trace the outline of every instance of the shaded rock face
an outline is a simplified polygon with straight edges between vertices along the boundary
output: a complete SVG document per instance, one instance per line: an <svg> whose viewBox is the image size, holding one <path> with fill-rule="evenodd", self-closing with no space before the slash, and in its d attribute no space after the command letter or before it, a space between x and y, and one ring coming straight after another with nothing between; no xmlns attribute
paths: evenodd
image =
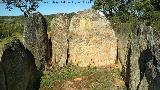
<svg viewBox="0 0 160 90"><path fill-rule="evenodd" d="M122 65L121 69L123 73L122 72L122 76L127 76L125 75L126 73L126 68L128 64L127 63L129 62L126 62L128 58L127 57L129 50L130 44L130 40L131 42L129 34L130 32L123 23L122 25L121 23L120 27L121 28L116 31L114 28L116 34L117 40L117 58L118 64L120 61L121 67Z"/></svg>
<svg viewBox="0 0 160 90"><path fill-rule="evenodd" d="M1 65L1 61L0 63L0 89L2 90L6 90L5 77L3 69Z"/></svg>
<svg viewBox="0 0 160 90"><path fill-rule="evenodd" d="M153 61L152 59L153 55L152 57L151 46L148 44L153 40L148 40L147 36L148 32L152 32L149 30L151 30L150 28L143 25L137 25L137 27L135 27L135 29L133 33L133 39L131 41L130 50L131 50L129 54L130 54L128 60L129 63L130 61L130 67L128 67L130 71L130 73L129 88L132 90L148 90L148 84L149 86L148 80L149 82L151 81L147 79L151 79L152 74L154 74L154 71L152 71L156 68L153 67ZM150 69L154 69L149 73L148 74L149 70L148 72L147 68ZM152 35L148 38L152 38L153 35ZM150 63L151 67L148 66Z"/></svg>
<svg viewBox="0 0 160 90"><path fill-rule="evenodd" d="M53 18L51 22L51 31L52 29L51 33L52 49L52 59L51 63L55 65L53 66L57 65L61 67L63 67L65 64L66 66L66 64L68 57L68 41L69 43L68 39L69 29L68 31L69 27L69 23L70 21L66 15L62 14L57 14L59 15L55 15L57 16Z"/></svg>
<svg viewBox="0 0 160 90"><path fill-rule="evenodd" d="M143 25L145 24L141 24L139 25L135 25L137 26L133 29L132 36L127 40L127 38L123 40L126 40L127 41L124 41L120 38L117 39L119 39L118 50L118 59L121 60L122 68L122 75L124 78L127 86L129 90L159 90L160 88L158 84L160 80L159 76L160 76L157 68L159 59L158 55L160 47L159 49L159 45L160 45L158 42L160 39L158 39L159 35L158 37L157 31L156 33L153 33L153 29L150 27ZM124 43L123 45L123 42L128 42L126 44ZM124 49L121 48L124 47ZM156 38L154 38L155 36Z"/></svg>
<svg viewBox="0 0 160 90"><path fill-rule="evenodd" d="M47 28L47 23L44 17L39 13L34 13L28 17L25 18L24 34L25 46L26 47L29 49L34 56L36 65L39 71L40 70L44 70L46 62L48 61L49 55L49 51L48 47L49 47L48 41Z"/></svg>
<svg viewBox="0 0 160 90"><path fill-rule="evenodd" d="M155 43L154 48L156 60L158 61L158 67L160 67L160 31L154 33L154 38L153 36L154 40L154 45Z"/></svg>
<svg viewBox="0 0 160 90"><path fill-rule="evenodd" d="M0 73L1 71L0 78L1 82L0 83L1 84L0 86L2 90L34 90L34 84L33 86L34 80L34 74L36 69L35 68L34 62L34 58L26 48L25 50L25 48L19 40L16 39L12 41L10 42L12 43L8 43L5 47L1 60ZM4 86L4 82L5 80L5 84ZM2 89L3 88L5 89Z"/></svg>
<svg viewBox="0 0 160 90"><path fill-rule="evenodd" d="M114 31L113 30L110 26L106 18L95 11L93 10L85 10L87 11L79 12L73 16L70 23L69 32L69 62L73 63L75 65L82 66L80 67L91 66L105 66L109 65L114 64L116 59L117 53L117 42Z"/></svg>

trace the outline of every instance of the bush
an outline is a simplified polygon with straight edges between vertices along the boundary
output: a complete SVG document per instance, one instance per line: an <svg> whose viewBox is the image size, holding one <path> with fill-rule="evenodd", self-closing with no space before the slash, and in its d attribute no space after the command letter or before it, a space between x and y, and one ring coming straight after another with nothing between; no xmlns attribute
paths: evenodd
<svg viewBox="0 0 160 90"><path fill-rule="evenodd" d="M2 16L0 18L0 39L6 38L7 37L11 37L15 35L17 33L21 34L22 36L24 26L23 23L23 17L22 16L16 17Z"/></svg>

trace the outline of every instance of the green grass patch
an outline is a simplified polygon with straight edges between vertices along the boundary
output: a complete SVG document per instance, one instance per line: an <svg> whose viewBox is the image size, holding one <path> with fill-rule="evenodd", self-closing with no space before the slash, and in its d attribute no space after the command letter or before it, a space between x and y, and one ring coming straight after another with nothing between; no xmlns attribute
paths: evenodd
<svg viewBox="0 0 160 90"><path fill-rule="evenodd" d="M122 80L120 73L120 71L121 70L117 69L101 68L91 67L82 68L74 66L67 66L65 67L60 69L54 70L51 72L49 71L44 74L41 79L41 89L44 90L62 90L67 87L63 87L67 81L69 81L73 82L73 86L75 83L76 88L80 87L78 88L81 90L84 88L80 88L84 86L88 88L86 89L93 90L126 90L124 83L123 84L122 86L118 87L115 84L115 80ZM82 78L82 81L74 81L75 78Z"/></svg>
<svg viewBox="0 0 160 90"><path fill-rule="evenodd" d="M92 67L84 68L77 68L79 67L69 65L69 66L64 67L60 69L53 70L52 72L46 72L46 75L45 73L43 77L42 75L41 84L41 85L45 87L50 88L54 87L54 84L57 82L63 81L75 78L76 77L85 76L95 72L96 70L96 68L90 68Z"/></svg>

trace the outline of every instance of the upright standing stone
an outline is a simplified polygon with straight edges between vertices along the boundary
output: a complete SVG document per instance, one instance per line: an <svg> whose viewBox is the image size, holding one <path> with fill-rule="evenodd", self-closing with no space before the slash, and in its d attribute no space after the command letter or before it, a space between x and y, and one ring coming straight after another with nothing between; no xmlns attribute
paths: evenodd
<svg viewBox="0 0 160 90"><path fill-rule="evenodd" d="M129 78L128 77L129 82L128 89L131 90L159 90L160 88L160 86L157 84L160 83L160 78L158 78L160 75L157 68L158 57L157 59L154 47L156 46L153 33L153 29L150 27L143 25L145 24L139 24L141 25L137 25L133 31L133 33L129 49L128 54L126 58L128 59L127 61L128 71L126 71Z"/></svg>
<svg viewBox="0 0 160 90"><path fill-rule="evenodd" d="M155 56L158 62L158 66L160 69L160 31L155 31L154 34L155 47L154 48L155 52Z"/></svg>
<svg viewBox="0 0 160 90"><path fill-rule="evenodd" d="M94 10L87 10L85 11L79 12L75 15L72 18L70 23L69 32L69 53L70 57L69 58L69 62L71 62L75 65L82 66L80 67L91 66L105 66L109 65L114 64L116 59L117 53L117 40L115 36L115 34L108 21L105 16L98 13Z"/></svg>
<svg viewBox="0 0 160 90"><path fill-rule="evenodd" d="M121 66L120 69L121 67L122 72L121 74L123 78L126 83L127 87L129 83L129 75L127 74L130 74L126 71L128 71L129 63L131 63L126 60L131 57L128 56L130 56L130 52L131 38L131 26L126 26L129 25L125 23L121 23L118 28L118 25L114 24L115 29L114 29L116 33L117 41L118 42L117 45L117 61L120 62Z"/></svg>
<svg viewBox="0 0 160 90"><path fill-rule="evenodd" d="M25 48L19 40L15 39L16 40L11 41L11 43L8 43L5 47L2 57L1 62L0 73L1 71L0 80L1 80L0 82L2 85L5 79L5 83L6 87L6 90L30 90L34 90L33 86L34 80L34 73L36 69L35 68L34 59ZM5 87L1 87L3 88L0 88L1 90L5 90L5 89L1 89L4 88L5 88ZM2 73L2 68L3 68L3 72ZM3 78L3 79L1 78L2 76Z"/></svg>
<svg viewBox="0 0 160 90"><path fill-rule="evenodd" d="M3 69L1 65L1 61L0 63L0 89L2 90L6 90L6 88L5 77Z"/></svg>
<svg viewBox="0 0 160 90"><path fill-rule="evenodd" d="M44 17L39 13L34 13L29 16L25 18L25 25L24 29L25 27L24 34L25 46L33 53L35 60L36 65L38 69L39 70L43 70L45 67L45 65L49 57L49 51L48 47L49 47L48 41L47 28L47 23Z"/></svg>
<svg viewBox="0 0 160 90"><path fill-rule="evenodd" d="M69 29L68 31L69 27L69 20L66 15L62 14L59 14L57 15L52 19L51 26L51 31L52 29L51 33L52 49L52 64L59 65L57 66L64 67L62 66L66 65L67 60L68 56L67 55L69 46L68 48L68 39Z"/></svg>

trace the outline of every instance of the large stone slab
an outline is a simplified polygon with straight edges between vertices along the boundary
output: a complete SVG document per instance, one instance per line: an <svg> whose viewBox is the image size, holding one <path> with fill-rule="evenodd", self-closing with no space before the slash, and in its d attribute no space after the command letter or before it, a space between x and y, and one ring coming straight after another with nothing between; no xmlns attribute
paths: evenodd
<svg viewBox="0 0 160 90"><path fill-rule="evenodd" d="M52 19L51 24L51 32L50 36L51 34L52 48L52 59L51 64L52 62L53 66L57 66L62 67L67 64L66 63L66 62L68 58L67 54L68 52L68 43L69 43L68 39L69 29L68 31L69 25L70 20L68 19L67 15L63 14L58 14Z"/></svg>
<svg viewBox="0 0 160 90"><path fill-rule="evenodd" d="M72 18L70 23L69 32L69 62L74 63L72 64L77 65L83 67L91 65L92 66L105 66L109 65L114 64L116 59L117 53L117 40L115 36L115 34L108 21L105 16L98 13L97 11L93 10L84 10L86 11L79 12L75 15Z"/></svg>
<svg viewBox="0 0 160 90"><path fill-rule="evenodd" d="M126 81L127 89L130 90L159 90L160 88L160 86L158 85L160 82L160 77L159 79L160 73L158 69L159 63L159 60L159 43L159 32L154 32L153 28L145 25L146 24L140 23L138 23L134 25L134 27L130 33L125 33L125 34L130 36L125 36L126 39L122 39L121 37L118 38L119 42L118 47L118 59L121 60L122 68L122 73L125 83ZM123 42L127 42L128 43L123 43ZM118 34L122 35L121 33ZM128 37L128 41L127 39Z"/></svg>
<svg viewBox="0 0 160 90"><path fill-rule="evenodd" d="M25 17L24 32L25 48L26 46L31 52L34 56L36 65L39 71L40 70L44 70L45 68L45 66L49 58L49 47L48 49L49 45L48 41L47 28L47 24L46 20L43 16L42 14L38 13L32 13L34 14L29 15L31 16Z"/></svg>
<svg viewBox="0 0 160 90"><path fill-rule="evenodd" d="M33 85L35 81L34 80L35 70L34 58L32 54L27 50L19 40L15 39L16 40L12 40L10 44L9 42L5 47L1 60L1 64L0 69L1 74L0 76L1 84L4 84L4 79L5 81L5 86L7 87L0 86L2 90L5 90L6 87L6 90L34 90L34 85ZM5 89L2 89L3 88Z"/></svg>
<svg viewBox="0 0 160 90"><path fill-rule="evenodd" d="M0 89L2 90L6 90L6 88L5 77L3 69L1 65L1 61L0 63Z"/></svg>

